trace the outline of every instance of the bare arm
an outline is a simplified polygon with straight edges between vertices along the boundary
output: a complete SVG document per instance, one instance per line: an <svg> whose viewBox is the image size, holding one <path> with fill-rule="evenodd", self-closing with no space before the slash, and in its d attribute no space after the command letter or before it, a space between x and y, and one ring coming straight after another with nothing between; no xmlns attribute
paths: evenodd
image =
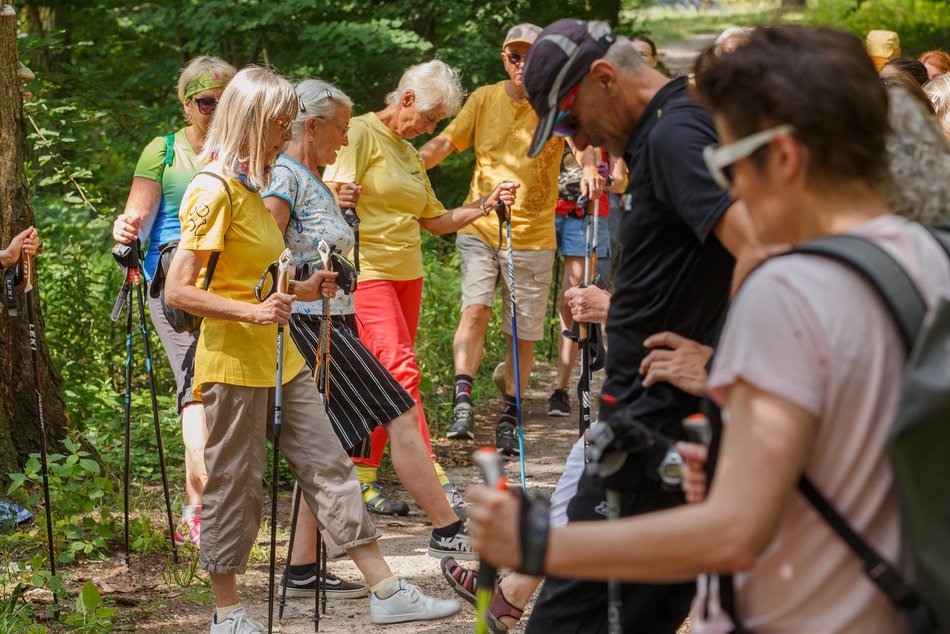
<svg viewBox="0 0 950 634"><path fill-rule="evenodd" d="M19 261L22 252L28 255L34 255L38 252L39 246L39 239L38 234L35 228L31 226L14 237L5 249L0 250L0 267L5 268L11 268Z"/></svg>
<svg viewBox="0 0 950 634"><path fill-rule="evenodd" d="M423 160L426 170L428 170L438 165L456 149L451 141L445 135L441 134L431 139L420 148L419 153Z"/></svg>
<svg viewBox="0 0 950 634"><path fill-rule="evenodd" d="M210 259L211 251L192 251L179 248L176 252L166 277L165 288L165 300L170 306L181 309L198 316L230 320L263 325L277 323L286 324L290 318L292 302L296 300L296 296L275 293L263 303L251 304L223 297L197 287L195 283L201 270Z"/></svg>
<svg viewBox="0 0 950 634"><path fill-rule="evenodd" d="M717 475L705 502L611 522L581 522L551 530L545 571L552 576L593 579L614 578L627 581L667 581L688 579L706 571L732 571L747 568L770 543L798 480L815 435L817 422L810 413L741 381L732 388L729 400L730 424L726 427ZM473 544L486 560L500 566L514 567L521 561L517 531L518 502L512 495L481 488L469 494L478 505L470 510Z"/></svg>
<svg viewBox="0 0 950 634"><path fill-rule="evenodd" d="M447 211L439 216L431 218L420 218L419 222L422 228L436 235L441 235L454 232L482 216L480 201L476 201L453 210ZM485 197L484 204L486 209L492 210L495 203L500 200L510 207L515 202L515 191L521 186L517 183L506 182L497 185L489 195Z"/></svg>
<svg viewBox="0 0 950 634"><path fill-rule="evenodd" d="M159 208L162 196L161 184L156 181L142 177L134 177L127 202L123 213L118 216L114 222L112 238L117 242L128 244L134 241L143 230L147 230L149 221Z"/></svg>
<svg viewBox="0 0 950 634"><path fill-rule="evenodd" d="M611 183L607 191L614 194L622 194L626 189L628 167L623 159L610 156L609 159Z"/></svg>
<svg viewBox="0 0 950 634"><path fill-rule="evenodd" d="M582 174L580 184L580 188L581 194L585 195L591 200L597 200L606 187L606 179L600 174L598 166L600 150L590 146L586 147L582 152L578 150L571 139L567 138L566 140L577 162L582 167Z"/></svg>

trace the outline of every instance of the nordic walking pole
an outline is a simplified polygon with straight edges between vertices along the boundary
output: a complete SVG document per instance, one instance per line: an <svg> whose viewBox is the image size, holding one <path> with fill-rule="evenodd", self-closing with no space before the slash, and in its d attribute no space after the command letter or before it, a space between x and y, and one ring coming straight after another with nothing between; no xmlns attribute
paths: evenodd
<svg viewBox="0 0 950 634"><path fill-rule="evenodd" d="M273 617L276 553L277 491L279 472L279 442L281 430L282 404L283 355L284 341L284 325L278 322L277 343L277 357L273 429L273 461L272 482L270 559L269 574L268 607L268 633L273 634ZM275 292L286 293L288 286L288 279L289 267L292 255L290 249L284 249L277 263L276 275L271 293Z"/></svg>
<svg viewBox="0 0 950 634"><path fill-rule="evenodd" d="M132 259L134 268L128 269L136 289L137 299L140 321L140 328L143 338L146 366L149 383L152 410L160 467L173 560L176 566L179 562L174 536L174 525L172 515L166 463L159 417L154 371L152 362L148 329L145 311L144 291L139 264L139 244L136 240L132 245Z"/></svg>
<svg viewBox="0 0 950 634"><path fill-rule="evenodd" d="M516 409L518 436L520 471L520 476L522 489L526 494L526 482L523 427L521 393L519 346L517 327L517 309L515 287L515 276L513 260L513 248L510 209L500 200L493 205L500 221L504 222L506 230L507 248L507 261L510 301L512 313L512 345L514 368Z"/></svg>
<svg viewBox="0 0 950 634"><path fill-rule="evenodd" d="M281 588L278 611L278 620L282 620L286 602L286 596L287 584L289 577L289 571L292 551L296 533L297 523L297 514L301 500L301 492L299 486L296 488L292 508L290 533L289 538L286 563L283 576L284 582Z"/></svg>
<svg viewBox="0 0 950 634"><path fill-rule="evenodd" d="M131 407L132 355L133 307L133 301L130 294L126 298L127 305L126 326L125 391L124 396L125 413L124 418L124 438L125 442L124 451L123 496L125 565L130 566L130 548L129 525L130 503L130 479ZM127 270L127 286L131 289L131 271Z"/></svg>
<svg viewBox="0 0 950 634"><path fill-rule="evenodd" d="M482 559L477 573L476 618L475 634L488 634L488 616L491 606L497 569ZM501 491L507 490L507 483L504 473L503 460L493 448L485 447L473 453L473 459L480 468L487 485Z"/></svg>
<svg viewBox="0 0 950 634"><path fill-rule="evenodd" d="M49 562L51 577L56 577L54 544L53 543L51 500L49 487L48 466L46 435L39 362L34 310L32 294L34 278L33 260L31 256L21 253L21 263L24 281L24 293L26 297L34 386L37 405L42 476ZM55 606L54 611L59 612L58 598L54 590L53 597Z"/></svg>
<svg viewBox="0 0 950 634"><path fill-rule="evenodd" d="M591 364L589 327L586 322L578 322L578 343L581 355L581 368L578 382L579 414L579 437L585 437L585 463L586 461L586 434L591 424L592 401L591 396ZM591 279L590 274L593 267L591 262L592 256L593 241L596 240L596 234L592 234L592 225L591 206L595 207L592 214L596 217L600 201L588 201L584 208L586 229L585 242L585 254L582 286L586 286Z"/></svg>

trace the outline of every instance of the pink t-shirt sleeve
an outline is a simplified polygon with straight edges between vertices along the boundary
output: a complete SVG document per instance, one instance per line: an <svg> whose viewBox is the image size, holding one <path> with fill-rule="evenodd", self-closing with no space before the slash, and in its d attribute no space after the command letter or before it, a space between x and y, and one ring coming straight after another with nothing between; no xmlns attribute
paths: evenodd
<svg viewBox="0 0 950 634"><path fill-rule="evenodd" d="M818 317L801 289L787 279L773 263L766 263L749 277L732 305L714 361L708 384L709 391L714 401L721 406L725 405L732 386L740 380L802 408L816 416L820 414L824 400L828 367L826 339Z"/></svg>

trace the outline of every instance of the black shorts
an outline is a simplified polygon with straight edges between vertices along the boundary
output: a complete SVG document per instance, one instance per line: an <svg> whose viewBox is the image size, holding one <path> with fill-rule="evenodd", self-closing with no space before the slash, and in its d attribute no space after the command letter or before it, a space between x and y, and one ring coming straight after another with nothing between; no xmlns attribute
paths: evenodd
<svg viewBox="0 0 950 634"><path fill-rule="evenodd" d="M607 583L583 581L550 577L545 580L525 630L526 634L590 634L607 632ZM695 582L672 584L622 584L622 598L621 623L623 632L650 634L674 634L687 616L695 591ZM568 521L605 520L606 496L600 480L584 475L568 508ZM682 496L665 493L644 493L622 495L621 515L625 517L664 509L682 503ZM648 544L631 544L628 548L649 548Z"/></svg>
<svg viewBox="0 0 950 634"><path fill-rule="evenodd" d="M375 428L397 418L415 406L413 399L371 352L365 346L357 336L354 315L331 316L330 341L329 397L327 412L332 425L344 448L354 457L368 457L369 443L365 442ZM290 323L290 333L312 373L316 366L316 353L322 320L319 316L303 315L294 313Z"/></svg>

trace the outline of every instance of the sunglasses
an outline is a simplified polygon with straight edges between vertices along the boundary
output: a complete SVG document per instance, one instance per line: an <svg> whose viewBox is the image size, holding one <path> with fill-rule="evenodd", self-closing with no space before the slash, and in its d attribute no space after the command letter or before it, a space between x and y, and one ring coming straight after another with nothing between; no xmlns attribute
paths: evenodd
<svg viewBox="0 0 950 634"><path fill-rule="evenodd" d="M573 111L573 107L579 91L580 84L578 83L568 92L562 105L559 109L554 122L553 130L553 134L563 137L574 137L577 133L580 127L579 122Z"/></svg>
<svg viewBox="0 0 950 634"><path fill-rule="evenodd" d="M196 104L199 111L202 115L209 115L213 114L218 104L218 100L213 98L196 98L192 97L191 101Z"/></svg>
<svg viewBox="0 0 950 634"><path fill-rule="evenodd" d="M505 52L505 56L507 60L511 65L516 67L525 62L526 58L526 54L510 53Z"/></svg>
<svg viewBox="0 0 950 634"><path fill-rule="evenodd" d="M732 165L738 161L748 157L780 134L794 134L794 127L788 124L784 124L765 130L761 131L725 145L711 145L704 148L703 153L704 162L716 183L725 190L731 189L733 175Z"/></svg>

